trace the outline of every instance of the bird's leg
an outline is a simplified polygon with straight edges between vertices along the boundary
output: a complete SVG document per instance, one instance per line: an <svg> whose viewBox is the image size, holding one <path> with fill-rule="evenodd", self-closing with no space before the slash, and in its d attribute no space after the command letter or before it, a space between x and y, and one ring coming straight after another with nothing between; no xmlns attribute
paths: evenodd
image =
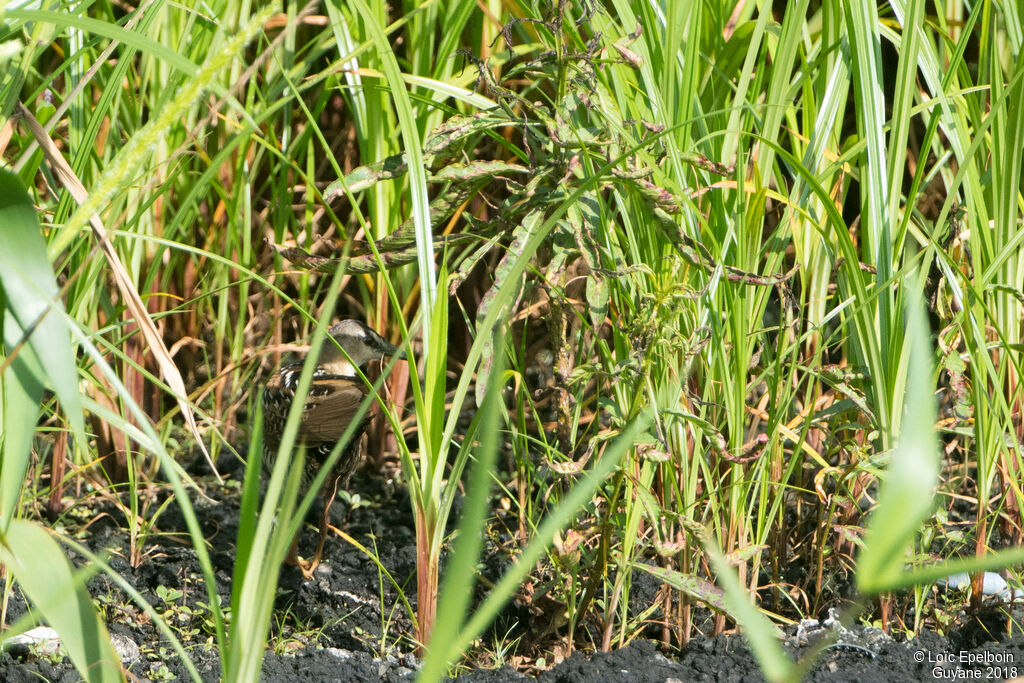
<svg viewBox="0 0 1024 683"><path fill-rule="evenodd" d="M299 535L301 534L301 530L296 534L292 541L288 554L285 559L285 563L292 566L301 566L301 561L298 555L298 551Z"/></svg>
<svg viewBox="0 0 1024 683"><path fill-rule="evenodd" d="M323 508L319 522L319 533L318 544L313 558L304 566L300 565L303 574L307 579L312 577L313 573L320 563L330 525L330 510L337 493L338 486L341 476L334 478L332 483L325 487L325 491L330 492L324 498Z"/></svg>

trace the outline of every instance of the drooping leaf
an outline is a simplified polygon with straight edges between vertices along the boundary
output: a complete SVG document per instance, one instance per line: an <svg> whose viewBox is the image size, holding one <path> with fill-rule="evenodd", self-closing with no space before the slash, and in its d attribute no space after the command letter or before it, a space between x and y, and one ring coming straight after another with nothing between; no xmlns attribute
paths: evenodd
<svg viewBox="0 0 1024 683"><path fill-rule="evenodd" d="M514 265L534 231L544 224L544 215L538 210L526 216L520 226L515 229L513 240L496 269L492 286L484 296L477 313L478 321L483 321L494 304L495 298L510 274L515 272ZM492 339L488 338L483 347L477 377L475 393L477 405L482 405L495 352ZM507 306L509 311L514 309L521 293L521 283Z"/></svg>

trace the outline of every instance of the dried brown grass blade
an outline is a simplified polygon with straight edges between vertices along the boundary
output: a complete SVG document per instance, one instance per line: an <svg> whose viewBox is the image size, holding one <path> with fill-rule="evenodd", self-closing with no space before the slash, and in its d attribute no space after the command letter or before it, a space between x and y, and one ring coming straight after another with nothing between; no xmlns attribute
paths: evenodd
<svg viewBox="0 0 1024 683"><path fill-rule="evenodd" d="M103 223L97 213L90 216L90 224L114 276L115 282L156 360L163 378L170 388L192 433L219 483L223 481L204 443L188 398L183 379L126 270L109 239ZM76 201L81 205L89 194L59 150L29 110L19 101L16 111L18 116L23 119L42 150L55 175Z"/></svg>

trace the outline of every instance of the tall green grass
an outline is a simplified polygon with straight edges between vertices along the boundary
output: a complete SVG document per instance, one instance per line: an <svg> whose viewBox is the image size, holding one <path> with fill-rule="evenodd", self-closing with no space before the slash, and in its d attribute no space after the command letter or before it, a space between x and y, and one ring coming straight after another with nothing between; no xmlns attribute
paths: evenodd
<svg viewBox="0 0 1024 683"><path fill-rule="evenodd" d="M426 677L436 677L460 656L528 574L564 609L564 621L535 652L591 641L610 649L645 633L676 645L735 621L759 629L740 589L781 624L845 600L853 584L903 615L913 599L902 592L960 564L922 565L917 526L941 526L930 510L897 515L907 451L935 453L924 441L936 430L947 461L932 481L938 507L969 501L972 528L956 552L972 570L1019 561L1017 553L980 558L1020 541L1020 338L1024 66L1020 7L1011 3L726 3L638 2L576 3L354 0L316 5L218 2L196 10L153 0L130 12L109 6L8 7L0 17L0 158L5 169L2 205L23 226L4 257L4 403L0 506L4 527L35 538L23 492L31 447L47 443L35 426L41 403L62 416L75 466L100 461L131 528L151 511L138 500L150 477L173 484L212 592L212 576L178 459L194 447L232 455L254 430L256 389L291 341L319 339L332 316L359 316L406 346L412 361L385 378L398 405L385 411L418 522L417 641L428 653ZM279 554L305 507L285 456L270 477L271 507L254 523L258 468L247 469L231 628L210 594L226 676L255 676L270 621L278 565L256 567L250 557ZM513 504L516 569L490 592L480 619L462 620L466 605L446 594L441 560L464 471L472 515L460 521L452 572L468 577L492 486ZM495 429L477 443L472 430L492 419L510 450L490 483L472 463L493 459ZM659 604L632 611L632 581L639 570L667 584ZM793 672L773 656L762 624L760 646L773 679ZM915 410L941 389L939 418ZM928 624L927 601L919 588L913 624ZM880 530L888 514L908 523L889 539ZM91 646L73 654L77 666L106 652ZM487 404L467 434L458 417ZM160 475L134 455L140 449L159 460ZM498 390L507 398L505 419L494 418ZM185 448L167 447L191 420ZM4 563L25 559L13 544Z"/></svg>

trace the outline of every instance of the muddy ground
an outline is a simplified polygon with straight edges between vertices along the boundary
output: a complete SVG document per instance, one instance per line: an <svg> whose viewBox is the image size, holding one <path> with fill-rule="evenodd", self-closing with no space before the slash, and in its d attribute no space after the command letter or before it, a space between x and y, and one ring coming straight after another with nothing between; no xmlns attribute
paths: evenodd
<svg viewBox="0 0 1024 683"><path fill-rule="evenodd" d="M408 635L412 627L395 590L370 559L336 538L328 540L325 561L311 581L304 581L296 568L283 569L271 645L264 658L263 681L412 681L418 667ZM871 629L856 628L840 637L842 644L827 648L805 675L809 681L862 681L1001 680L1024 676L1024 636L1006 637L1005 620L995 613L968 618L948 639L928 632L911 643L898 643ZM158 520L161 534L150 541L146 558L134 569L125 559L128 544L122 515L111 506L97 511L95 502L79 511L79 518L93 520L79 536L94 551L108 551L112 567L146 597L177 630L204 680L217 681L220 673L200 570L187 540L183 518L172 503ZM762 681L756 661L740 636L695 638L683 649L663 653L653 642L641 640L609 653L578 652L545 670L534 668L525 675L508 666L464 669L459 680L499 683L536 678L548 682L619 681ZM353 484L368 505L349 511L337 503L338 520L362 544L375 550L397 581L407 581L407 593L414 599L414 530L407 497L386 489L374 478L357 477ZM139 680L187 679L184 668L148 619L107 576L97 574L87 585L122 653L127 671ZM222 604L229 604L238 511L237 484L208 490L212 503L197 497L193 502L210 545ZM0 654L0 681L78 681L79 676L66 658L19 645ZM791 629L787 648L795 659L806 655L817 632ZM506 612L503 627L518 626L525 639L538 627L527 623L530 612L512 606ZM24 598L15 590L8 607L9 622L25 612ZM302 554L308 557L316 534L308 529L303 536ZM239 467L224 461L222 471L237 482L242 473ZM495 554L484 573L500 575L502 562Z"/></svg>

